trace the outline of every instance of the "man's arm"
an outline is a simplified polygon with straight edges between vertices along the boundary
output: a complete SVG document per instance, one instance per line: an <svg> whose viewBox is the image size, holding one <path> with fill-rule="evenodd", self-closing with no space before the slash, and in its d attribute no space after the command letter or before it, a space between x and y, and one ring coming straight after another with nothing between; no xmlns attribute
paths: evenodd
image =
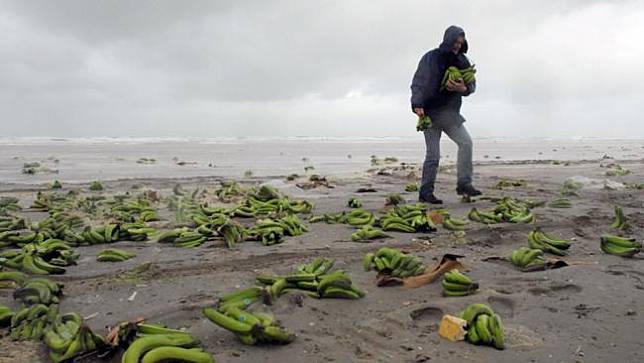
<svg viewBox="0 0 644 363"><path fill-rule="evenodd" d="M411 87L411 101L412 111L418 114L417 109L424 109L424 101L436 95L430 88L429 85L432 75L431 76L431 69L429 53L423 56L420 61L417 69L413 77Z"/></svg>
<svg viewBox="0 0 644 363"><path fill-rule="evenodd" d="M466 85L467 90L463 93L463 96L468 96L476 91L476 81L473 82Z"/></svg>

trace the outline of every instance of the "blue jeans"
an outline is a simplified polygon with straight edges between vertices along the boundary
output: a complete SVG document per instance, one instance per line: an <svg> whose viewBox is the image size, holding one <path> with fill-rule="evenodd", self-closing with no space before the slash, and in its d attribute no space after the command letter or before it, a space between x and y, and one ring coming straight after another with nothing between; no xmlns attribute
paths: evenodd
<svg viewBox="0 0 644 363"><path fill-rule="evenodd" d="M457 144L458 148L457 161L457 186L466 186L471 185L473 172L472 157L473 144L471 138L463 123L454 125L454 124L442 127L437 125L432 126L424 133L426 145L426 153L425 160L423 165L420 195L423 196L434 192L434 186L438 169L440 157L440 141L443 131L453 141Z"/></svg>

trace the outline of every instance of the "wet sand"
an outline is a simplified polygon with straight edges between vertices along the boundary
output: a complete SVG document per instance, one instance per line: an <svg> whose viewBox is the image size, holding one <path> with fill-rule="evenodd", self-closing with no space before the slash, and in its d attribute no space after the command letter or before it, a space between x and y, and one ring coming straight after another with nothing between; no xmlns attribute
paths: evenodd
<svg viewBox="0 0 644 363"><path fill-rule="evenodd" d="M81 254L78 265L67 268L67 274L52 277L66 284L60 311L75 311L92 318L86 321L95 331L103 333L104 326L142 316L175 327L187 327L220 362L636 362L644 360L642 348L644 313L644 255L629 259L603 254L599 248L599 235L610 231L614 205L621 205L631 224L630 235L644 241L644 190L612 190L584 188L580 197L571 197L572 209L535 208L536 223L484 225L470 221L464 239L443 228L428 234L389 233L394 237L369 243L352 242L350 236L354 229L346 225L308 224L310 232L297 237L287 237L284 242L267 248L256 242L246 242L229 251L219 240L191 250L152 243L120 242L108 246L134 251L138 256L124 263L96 263L96 253L107 246L78 247ZM366 298L355 300L297 298L287 295L268 308L298 338L287 346L244 347L232 334L202 317L201 309L214 303L220 295L254 284L257 273L290 273L300 264L319 256L336 258L336 267L347 270L356 284L368 292ZM361 261L365 253L386 246L395 247L415 252L428 265L433 265L446 253L462 254L467 273L482 286L476 294L460 298L442 298L440 282L415 289L374 286L375 272L364 272ZM555 165L549 162L481 163L475 167L475 184L488 195L552 200L560 196L558 191L566 178L577 175L604 180L606 160L588 160ZM379 174L375 171L348 178L329 178L334 188L301 189L294 185L302 180L247 178L240 180L246 187L268 181L293 198L304 198L315 203L313 214L343 211L349 196L359 197L367 210L382 212L386 194L399 192L410 202L416 202L416 193L403 193L404 184L417 181L418 167ZM443 314L456 314L470 303L487 303L505 320L507 349L500 351L487 347L446 341L438 336L439 321ZM526 234L535 227L573 241L569 255L563 258L570 267L524 274L506 263L486 261L491 256L507 257L515 249L527 244ZM131 190L134 185L157 190L163 196L172 195L172 187L179 182L188 190L195 187L217 189L220 179L213 177L153 178L104 181L105 195ZM455 193L455 169L449 165L439 172L437 192L453 216L465 217L471 208L487 209L494 205L489 200L463 204ZM44 344L15 343L4 337L0 342L0 362L46 361ZM23 206L30 205L37 191L48 189L46 184L5 184L0 184L0 196L18 196ZM610 180L631 183L644 183L644 160L619 161L633 173ZM151 261L151 268L136 281L118 280L119 273ZM528 186L500 190L493 188L501 178L525 179ZM0 304L17 307L8 290L0 290ZM37 221L44 213L25 210L21 213ZM376 193L354 193L359 187L375 187ZM87 189L88 184L64 184L64 190L71 188ZM161 207L160 216L170 218L170 211ZM127 300L136 291L136 299Z"/></svg>

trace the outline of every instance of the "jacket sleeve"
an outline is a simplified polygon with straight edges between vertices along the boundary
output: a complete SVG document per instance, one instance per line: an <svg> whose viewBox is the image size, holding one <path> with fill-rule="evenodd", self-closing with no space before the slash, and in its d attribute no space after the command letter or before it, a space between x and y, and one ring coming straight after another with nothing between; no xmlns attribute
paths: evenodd
<svg viewBox="0 0 644 363"><path fill-rule="evenodd" d="M468 96L476 91L476 81L466 85L467 89L462 95L465 97Z"/></svg>
<svg viewBox="0 0 644 363"><path fill-rule="evenodd" d="M411 100L412 112L414 108L425 108L425 101L437 95L437 90L432 90L431 83L432 77L436 77L432 73L431 57L428 53L423 56L420 61L417 69L413 77L411 87Z"/></svg>

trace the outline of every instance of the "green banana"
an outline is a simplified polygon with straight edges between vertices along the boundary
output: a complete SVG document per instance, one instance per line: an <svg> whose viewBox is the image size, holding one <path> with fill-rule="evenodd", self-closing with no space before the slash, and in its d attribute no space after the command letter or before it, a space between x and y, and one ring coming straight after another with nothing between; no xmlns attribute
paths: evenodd
<svg viewBox="0 0 644 363"><path fill-rule="evenodd" d="M493 344L496 348L501 350L505 348L504 332L503 325L501 319L496 313L490 316L488 323L489 330L492 335Z"/></svg>
<svg viewBox="0 0 644 363"><path fill-rule="evenodd" d="M461 314L461 318L467 321L468 326L471 326L479 315L490 315L494 314L492 309L486 305L478 303L474 304L470 304Z"/></svg>
<svg viewBox="0 0 644 363"><path fill-rule="evenodd" d="M169 346L174 347L191 347L197 344L199 342L189 334L157 334L138 338L131 344L122 356L122 363L138 363L143 356L148 352L156 348Z"/></svg>
<svg viewBox="0 0 644 363"><path fill-rule="evenodd" d="M475 324L476 330L478 335L482 342L489 344L493 342L493 338L492 334L489 329L489 316L491 316L486 314L482 314L477 316Z"/></svg>
<svg viewBox="0 0 644 363"><path fill-rule="evenodd" d="M238 334L245 335L249 334L252 330L252 326L243 322L241 322L233 318L227 316L223 314L212 308L204 308L203 313L207 318L216 324L223 328Z"/></svg>
<svg viewBox="0 0 644 363"><path fill-rule="evenodd" d="M151 350L144 355L140 363L157 363L175 361L189 363L214 363L215 361L211 354L197 348L189 349L178 347L162 346Z"/></svg>

